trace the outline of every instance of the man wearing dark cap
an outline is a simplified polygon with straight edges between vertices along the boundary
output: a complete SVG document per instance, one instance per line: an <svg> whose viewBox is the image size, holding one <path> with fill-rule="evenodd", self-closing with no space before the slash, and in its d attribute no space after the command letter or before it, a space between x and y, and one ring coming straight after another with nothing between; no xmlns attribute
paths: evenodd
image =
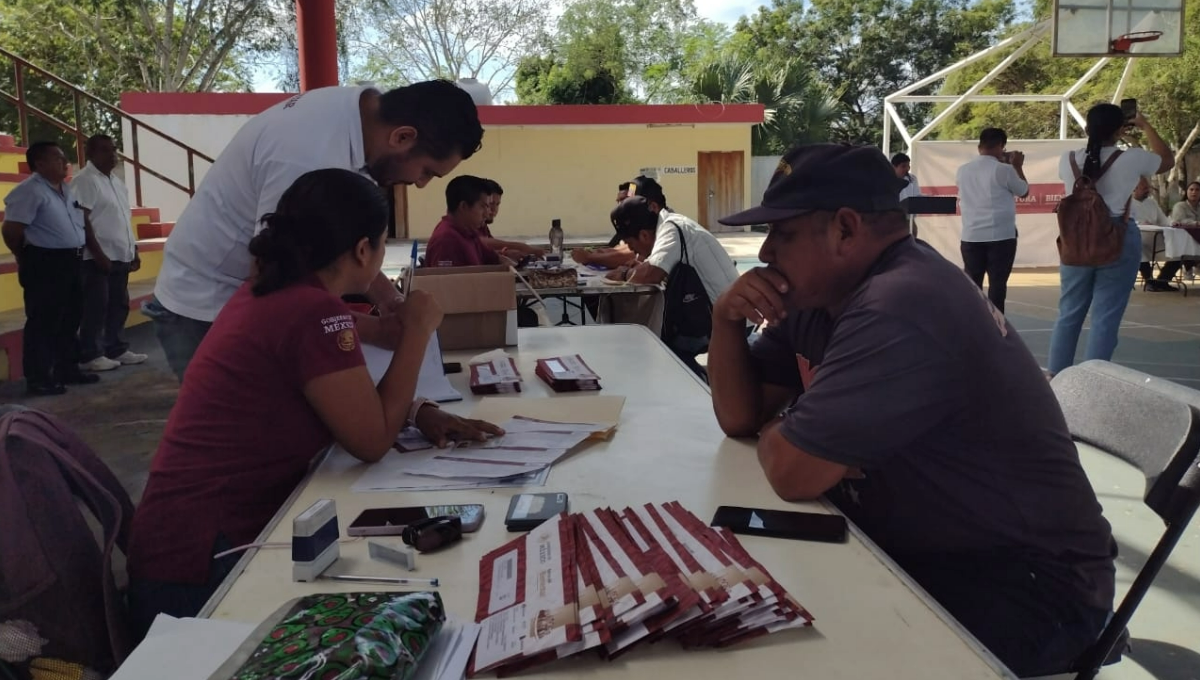
<svg viewBox="0 0 1200 680"><path fill-rule="evenodd" d="M787 501L827 496L1018 676L1060 674L1096 640L1112 609L1115 546L1111 531L1085 475L1056 400L1039 367L1015 330L962 271L907 233L897 179L887 159L875 148L821 144L797 147L782 158L759 207L720 220L727 225L771 224L759 258L767 265L746 273L715 303L709 369L715 413L729 436L758 436L758 458L773 489ZM752 347L741 332L746 319L770 325Z"/></svg>

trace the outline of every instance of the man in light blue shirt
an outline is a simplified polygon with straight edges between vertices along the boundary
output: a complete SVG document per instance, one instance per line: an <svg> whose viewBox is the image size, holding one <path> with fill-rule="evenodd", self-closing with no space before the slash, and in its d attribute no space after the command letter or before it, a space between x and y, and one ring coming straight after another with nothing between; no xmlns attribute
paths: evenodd
<svg viewBox="0 0 1200 680"><path fill-rule="evenodd" d="M95 374L84 374L78 367L78 348L76 335L82 314L82 278L81 259L84 247L95 240L87 236L85 216L66 182L68 163L63 151L55 142L36 142L27 149L26 158L33 174L9 193L5 200L5 219L0 232L5 243L17 260L19 281L24 291L26 322L23 335L23 365L28 395L37 396L64 394L64 384L90 384L100 380Z"/></svg>

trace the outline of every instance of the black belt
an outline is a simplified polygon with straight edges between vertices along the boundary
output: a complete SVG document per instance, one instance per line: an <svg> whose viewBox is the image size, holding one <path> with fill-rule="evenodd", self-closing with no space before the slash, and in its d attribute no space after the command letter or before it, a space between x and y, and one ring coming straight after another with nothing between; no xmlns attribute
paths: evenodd
<svg viewBox="0 0 1200 680"><path fill-rule="evenodd" d="M61 255L65 256L69 255L78 258L82 258L84 251L84 247L70 248L47 248L26 244L22 250L43 253L53 255Z"/></svg>

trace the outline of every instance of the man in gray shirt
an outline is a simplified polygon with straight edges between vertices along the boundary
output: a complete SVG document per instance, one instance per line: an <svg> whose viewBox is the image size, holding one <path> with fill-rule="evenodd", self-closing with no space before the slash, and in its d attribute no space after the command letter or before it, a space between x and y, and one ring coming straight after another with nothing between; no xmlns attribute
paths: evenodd
<svg viewBox="0 0 1200 680"><path fill-rule="evenodd" d="M759 256L766 265L742 275L715 304L709 366L715 413L729 436L759 436L758 458L773 489L787 501L828 496L954 616L1019 676L1061 673L1096 640L1112 609L1115 546L1110 529L1081 466L1059 406L1039 366L1012 326L962 271L907 233L895 178L886 158L876 148L821 144L798 147L784 157L759 206L720 221L729 225L771 224ZM752 347L741 332L745 319L770 325Z"/></svg>

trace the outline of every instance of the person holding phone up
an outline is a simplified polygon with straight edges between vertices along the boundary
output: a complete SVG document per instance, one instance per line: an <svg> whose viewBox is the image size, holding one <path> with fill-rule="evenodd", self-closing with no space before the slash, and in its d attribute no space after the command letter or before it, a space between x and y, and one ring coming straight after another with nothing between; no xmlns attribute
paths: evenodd
<svg viewBox="0 0 1200 680"><path fill-rule="evenodd" d="M1112 609L1115 544L1050 387L1018 333L960 270L927 245L910 237L898 196L898 182L887 158L875 147L817 144L797 147L784 156L759 207L719 220L727 225L770 224L759 258L767 265L744 273L714 304L708 369L716 418L728 436L758 437L758 459L771 486L785 500L809 500L825 495L1015 673L1021 676L1061 673L1096 640ZM742 332L745 320L770 325L752 345Z"/></svg>
<svg viewBox="0 0 1200 680"><path fill-rule="evenodd" d="M380 189L366 177L347 170L327 169L304 173L285 191L275 211L262 218L265 227L249 244L256 272L223 307L194 356L154 458L146 490L133 518L128 558L130 607L135 632L144 633L158 613L194 617L231 569L239 556L213 557L226 550L253 542L304 476L312 460L333 442L366 463L381 460L406 425L415 425L431 441L444 446L451 439L478 439L502 432L492 424L458 418L415 396L419 371L429 339L442 320L442 311L429 293L415 290L383 316L397 340L389 369L376 387L367 371L354 319L342 296L365 291L378 276L384 256L388 206Z"/></svg>

